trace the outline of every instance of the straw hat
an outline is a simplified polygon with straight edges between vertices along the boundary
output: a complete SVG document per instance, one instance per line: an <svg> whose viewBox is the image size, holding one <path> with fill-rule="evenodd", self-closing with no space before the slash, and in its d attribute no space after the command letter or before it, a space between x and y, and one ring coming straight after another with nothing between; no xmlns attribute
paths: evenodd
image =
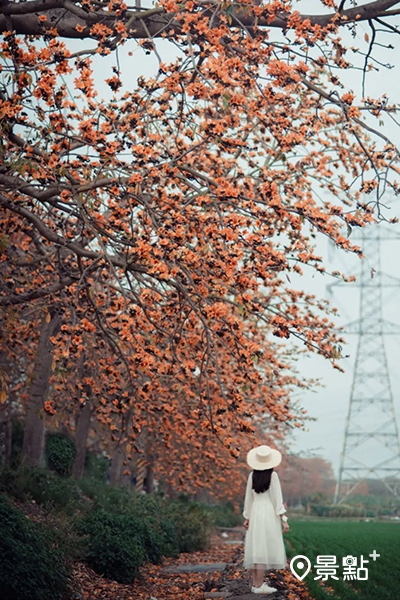
<svg viewBox="0 0 400 600"><path fill-rule="evenodd" d="M279 465L282 459L282 454L277 449L273 449L266 445L261 445L250 450L247 455L247 465L254 470L264 470L275 467Z"/></svg>

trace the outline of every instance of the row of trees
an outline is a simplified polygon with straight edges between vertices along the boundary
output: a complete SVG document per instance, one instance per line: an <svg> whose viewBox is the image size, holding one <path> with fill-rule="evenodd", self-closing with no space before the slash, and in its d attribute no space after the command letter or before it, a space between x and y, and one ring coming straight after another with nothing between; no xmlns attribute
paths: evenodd
<svg viewBox="0 0 400 600"><path fill-rule="evenodd" d="M0 4L0 27L3 32L0 101L1 134L0 201L1 280L0 289L2 410L4 423L16 412L26 414L23 459L27 464L40 464L45 428L65 425L74 430L78 449L75 476L81 476L88 440L93 439L112 456L112 480L119 483L140 455L168 481L183 489L221 484L259 435L282 438L288 427L301 426L304 415L293 400L293 391L308 385L294 370L298 351L317 351L337 366L342 340L335 332L327 303L293 286L291 279L308 267L324 273L323 261L314 251L315 238L329 236L340 248L362 254L349 240L349 232L380 215L380 200L388 185L397 191L398 150L372 123L396 111L386 100L365 97L359 102L340 80L340 71L351 66L338 30L364 22L397 31L390 22L398 2L378 0L357 9L324 2L333 12L313 17L299 15L287 1L264 4L191 0L180 4L163 0L152 8L130 7L122 1L25 0ZM157 75L138 77L136 90L125 91L118 50L129 44L158 57ZM113 70L105 79L111 98L101 98L92 66L110 54L116 58ZM160 54L169 40L178 50L173 62L164 62ZM367 75L376 35L367 45L364 68ZM282 30L276 42L268 32L271 28ZM69 38L82 38L82 46L69 45Z"/></svg>
<svg viewBox="0 0 400 600"><path fill-rule="evenodd" d="M304 509L310 501L315 502L321 501L331 503L334 494L336 481L335 477L331 464L323 458L317 457L306 458L289 454L281 477L285 501L289 507L295 507L302 506Z"/></svg>

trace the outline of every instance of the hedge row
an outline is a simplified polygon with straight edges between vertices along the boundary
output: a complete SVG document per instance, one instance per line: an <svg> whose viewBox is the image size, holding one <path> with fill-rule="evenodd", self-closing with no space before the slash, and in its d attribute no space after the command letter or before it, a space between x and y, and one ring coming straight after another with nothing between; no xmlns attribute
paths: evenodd
<svg viewBox="0 0 400 600"><path fill-rule="evenodd" d="M51 513L51 519L54 529L50 532L39 525L31 522L3 496L0 513L0 535L2 556L10 557L1 571L0 588L7 590L6 599L11 600L61 600L67 592L68 570L68 558L84 560L99 574L122 583L132 583L139 574L141 566L147 561L158 565L166 556L178 556L180 552L189 552L205 549L208 545L209 534L213 521L206 506L192 501L183 496L171 501L159 495L136 495L127 490L85 480L78 482L45 470L22 467L15 471L5 470L0 473L0 493L6 493L18 502L34 501ZM1 511L9 517L3 520Z"/></svg>
<svg viewBox="0 0 400 600"><path fill-rule="evenodd" d="M0 495L0 553L1 557L0 580L1 597L10 600L57 600L62 598L67 591L69 572L68 562L64 552L56 545L52 533L42 526L29 520L20 510L16 509L4 495Z"/></svg>
<svg viewBox="0 0 400 600"><path fill-rule="evenodd" d="M152 498L142 497L135 498L131 497L129 505L117 508L105 509L98 504L86 515L77 522L77 528L80 534L86 537L87 543L86 561L97 572L122 583L130 583L138 576L140 568L144 562L160 564L165 556L178 556L180 552L191 552L207 548L211 520L205 509L196 503L183 501L169 502L159 497Z"/></svg>
<svg viewBox="0 0 400 600"><path fill-rule="evenodd" d="M310 504L311 514L321 517L372 517L376 516L376 512L371 510L367 510L363 508L349 505L314 505Z"/></svg>

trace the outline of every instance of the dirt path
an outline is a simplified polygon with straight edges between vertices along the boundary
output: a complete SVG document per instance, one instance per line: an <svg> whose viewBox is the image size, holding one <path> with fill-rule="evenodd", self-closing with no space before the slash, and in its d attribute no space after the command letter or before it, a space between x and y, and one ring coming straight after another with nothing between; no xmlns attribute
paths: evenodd
<svg viewBox="0 0 400 600"><path fill-rule="evenodd" d="M212 536L210 550L191 553L183 553L177 558L166 558L162 565L145 565L141 570L141 578L130 585L121 584L101 577L84 564L78 562L74 567L73 578L74 582L75 600L203 600L203 593L213 588L214 577L218 577L219 573L213 569L209 570L206 565L219 563L220 570L224 569L226 565L233 562L238 545L225 543L226 539L221 537L221 531ZM200 567L194 572L190 568L191 564Z"/></svg>
<svg viewBox="0 0 400 600"><path fill-rule="evenodd" d="M271 586L277 588L276 592L270 595L261 595L251 593L251 577L249 572L244 570L242 566L244 549L243 544L236 545L232 559L232 563L225 568L221 573L215 574L212 582L213 588L211 591L205 590L203 597L211 599L223 598L229 600L254 600L261 598L270 598L276 600L310 600L306 587L295 578L290 571L283 570L273 571L269 571L266 575L265 579Z"/></svg>
<svg viewBox="0 0 400 600"><path fill-rule="evenodd" d="M203 600L207 599L256 600L260 595L250 594L251 584L249 574L242 569L243 545L242 539L244 530L239 529L226 532L217 531L212 537L210 549L206 551L182 554L176 559L165 559L163 565L148 565L143 568L141 579L130 585L123 585L103 578L81 563L75 565L74 578L75 600ZM272 595L261 595L262 598L272 598L276 600L310 600L305 587L301 584L287 571L278 571L269 573L268 580L278 591Z"/></svg>

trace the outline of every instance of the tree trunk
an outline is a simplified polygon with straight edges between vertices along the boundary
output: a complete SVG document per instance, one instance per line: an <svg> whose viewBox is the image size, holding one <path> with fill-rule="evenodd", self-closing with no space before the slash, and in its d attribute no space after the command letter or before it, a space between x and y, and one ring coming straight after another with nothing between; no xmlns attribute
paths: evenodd
<svg viewBox="0 0 400 600"><path fill-rule="evenodd" d="M3 417L0 421L0 467L4 467L5 465L9 463L11 455L12 433L12 425L10 417L8 413L5 413Z"/></svg>
<svg viewBox="0 0 400 600"><path fill-rule="evenodd" d="M146 490L144 490L144 483L147 470L147 461L145 455L141 454L142 453L137 453L134 458L134 462L135 486L135 490L137 493L141 493Z"/></svg>
<svg viewBox="0 0 400 600"><path fill-rule="evenodd" d="M152 462L149 462L147 468L145 482L145 493L150 494L154 492L154 470Z"/></svg>
<svg viewBox="0 0 400 600"><path fill-rule="evenodd" d="M12 447L12 423L11 418L9 418L6 423L5 440L5 460L6 464L9 464L11 459Z"/></svg>
<svg viewBox="0 0 400 600"><path fill-rule="evenodd" d="M77 422L75 438L76 452L72 473L74 478L79 479L83 477L85 464L88 436L90 429L93 408L90 402L87 400L80 412Z"/></svg>
<svg viewBox="0 0 400 600"><path fill-rule="evenodd" d="M0 391L6 394L6 397L0 405L0 466L4 466L10 462L12 449L12 407L16 404L16 396L13 390L13 386L15 375L13 365L4 352L0 351ZM0 345L4 341L0 339Z"/></svg>
<svg viewBox="0 0 400 600"><path fill-rule="evenodd" d="M53 353L53 347L50 338L56 334L60 324L60 318L57 312L53 310L49 323L46 318L43 319L40 337L29 394L29 402L25 425L22 453L22 463L32 466L38 466L41 462L43 454L45 426L45 419L44 404L48 392Z"/></svg>
<svg viewBox="0 0 400 600"><path fill-rule="evenodd" d="M110 475L110 484L117 486L121 484L122 475L123 469L123 463L125 456L124 450L120 444L115 449L112 458L111 470Z"/></svg>

